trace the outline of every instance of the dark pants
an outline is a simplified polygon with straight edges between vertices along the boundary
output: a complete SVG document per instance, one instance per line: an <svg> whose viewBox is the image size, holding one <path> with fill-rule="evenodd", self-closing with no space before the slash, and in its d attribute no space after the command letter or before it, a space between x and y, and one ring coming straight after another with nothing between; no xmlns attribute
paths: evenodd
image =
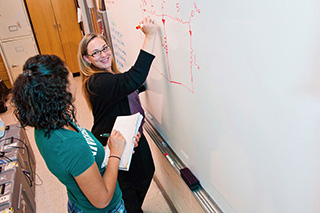
<svg viewBox="0 0 320 213"><path fill-rule="evenodd" d="M139 147L135 148L135 153L133 154L131 163L129 171L119 171L118 179L120 187L122 191L126 209L128 213L134 213L143 212L141 208L145 197L150 185L155 169L150 149L146 139L142 133L139 143Z"/></svg>
<svg viewBox="0 0 320 213"><path fill-rule="evenodd" d="M0 101L0 113L6 112L7 111L7 107L6 107L4 102L2 101Z"/></svg>

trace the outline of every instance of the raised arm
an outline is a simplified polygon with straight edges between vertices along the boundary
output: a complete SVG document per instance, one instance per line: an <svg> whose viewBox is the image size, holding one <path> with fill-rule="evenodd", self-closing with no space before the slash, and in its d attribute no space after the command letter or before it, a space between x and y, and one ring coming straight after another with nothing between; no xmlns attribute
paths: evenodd
<svg viewBox="0 0 320 213"><path fill-rule="evenodd" d="M142 48L143 50L152 54L154 46L156 36L157 32L157 26L154 20L153 20L149 18L144 18L141 24L143 24L143 26L141 29L142 31L145 35L145 37Z"/></svg>

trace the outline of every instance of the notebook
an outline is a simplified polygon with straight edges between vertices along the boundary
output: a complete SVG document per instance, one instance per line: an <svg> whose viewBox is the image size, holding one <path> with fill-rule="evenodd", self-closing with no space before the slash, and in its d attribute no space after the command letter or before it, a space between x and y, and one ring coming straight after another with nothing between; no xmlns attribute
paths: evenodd
<svg viewBox="0 0 320 213"><path fill-rule="evenodd" d="M119 116L117 117L112 130L116 129L114 130L120 131L123 136L126 140L126 142L121 158L119 166L119 170L127 171L129 170L134 146L133 140L135 135L137 135L140 126L143 119L143 117L139 112L137 113L132 115L124 116ZM107 145L105 149L105 156L104 161L102 165L102 167L106 166L108 163L110 152L108 145Z"/></svg>
<svg viewBox="0 0 320 213"><path fill-rule="evenodd" d="M0 138L2 138L3 137L5 133L5 129L6 127L4 123L0 117Z"/></svg>

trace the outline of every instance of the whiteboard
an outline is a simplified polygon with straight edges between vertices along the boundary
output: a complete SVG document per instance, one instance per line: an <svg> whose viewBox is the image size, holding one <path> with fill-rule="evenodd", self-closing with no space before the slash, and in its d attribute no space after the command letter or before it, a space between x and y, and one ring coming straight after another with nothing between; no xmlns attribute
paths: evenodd
<svg viewBox="0 0 320 213"><path fill-rule="evenodd" d="M156 57L147 80L147 92L141 97L143 105L156 128L176 153L195 175L224 212L320 212L319 198L320 194L320 155L316 153L320 148L320 10L320 2L315 0L296 1L280 0L259 1L247 0L242 1L192 0L157 1L151 0L106 0L107 12L116 59L120 70L125 71L134 64L143 41L144 35L134 28L143 17L149 16L157 21L160 29L154 47Z"/></svg>

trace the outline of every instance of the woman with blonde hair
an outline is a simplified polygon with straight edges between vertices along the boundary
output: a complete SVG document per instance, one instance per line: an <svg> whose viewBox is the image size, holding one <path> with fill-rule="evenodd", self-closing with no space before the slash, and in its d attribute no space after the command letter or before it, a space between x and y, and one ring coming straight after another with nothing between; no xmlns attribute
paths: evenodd
<svg viewBox="0 0 320 213"><path fill-rule="evenodd" d="M84 36L80 43L78 55L79 62L83 84L83 91L89 107L92 111L94 119L94 123L92 129L93 133L103 145L106 145L107 138L101 137L101 134L110 132L117 116L134 114L139 112L144 116L144 112L141 106L138 95L138 91L145 81L151 66L154 56L151 54L156 36L156 25L153 20L146 18L142 21L143 27L140 29L144 32L145 36L142 48L134 65L127 71L122 73L118 71L109 44L105 37L99 34L89 34ZM154 173L154 165L150 149L142 130L141 126L139 130L141 134L139 145L135 150L135 154L133 155L129 171L119 171L118 179L127 211L130 212L143 212L141 207L150 184Z"/></svg>

